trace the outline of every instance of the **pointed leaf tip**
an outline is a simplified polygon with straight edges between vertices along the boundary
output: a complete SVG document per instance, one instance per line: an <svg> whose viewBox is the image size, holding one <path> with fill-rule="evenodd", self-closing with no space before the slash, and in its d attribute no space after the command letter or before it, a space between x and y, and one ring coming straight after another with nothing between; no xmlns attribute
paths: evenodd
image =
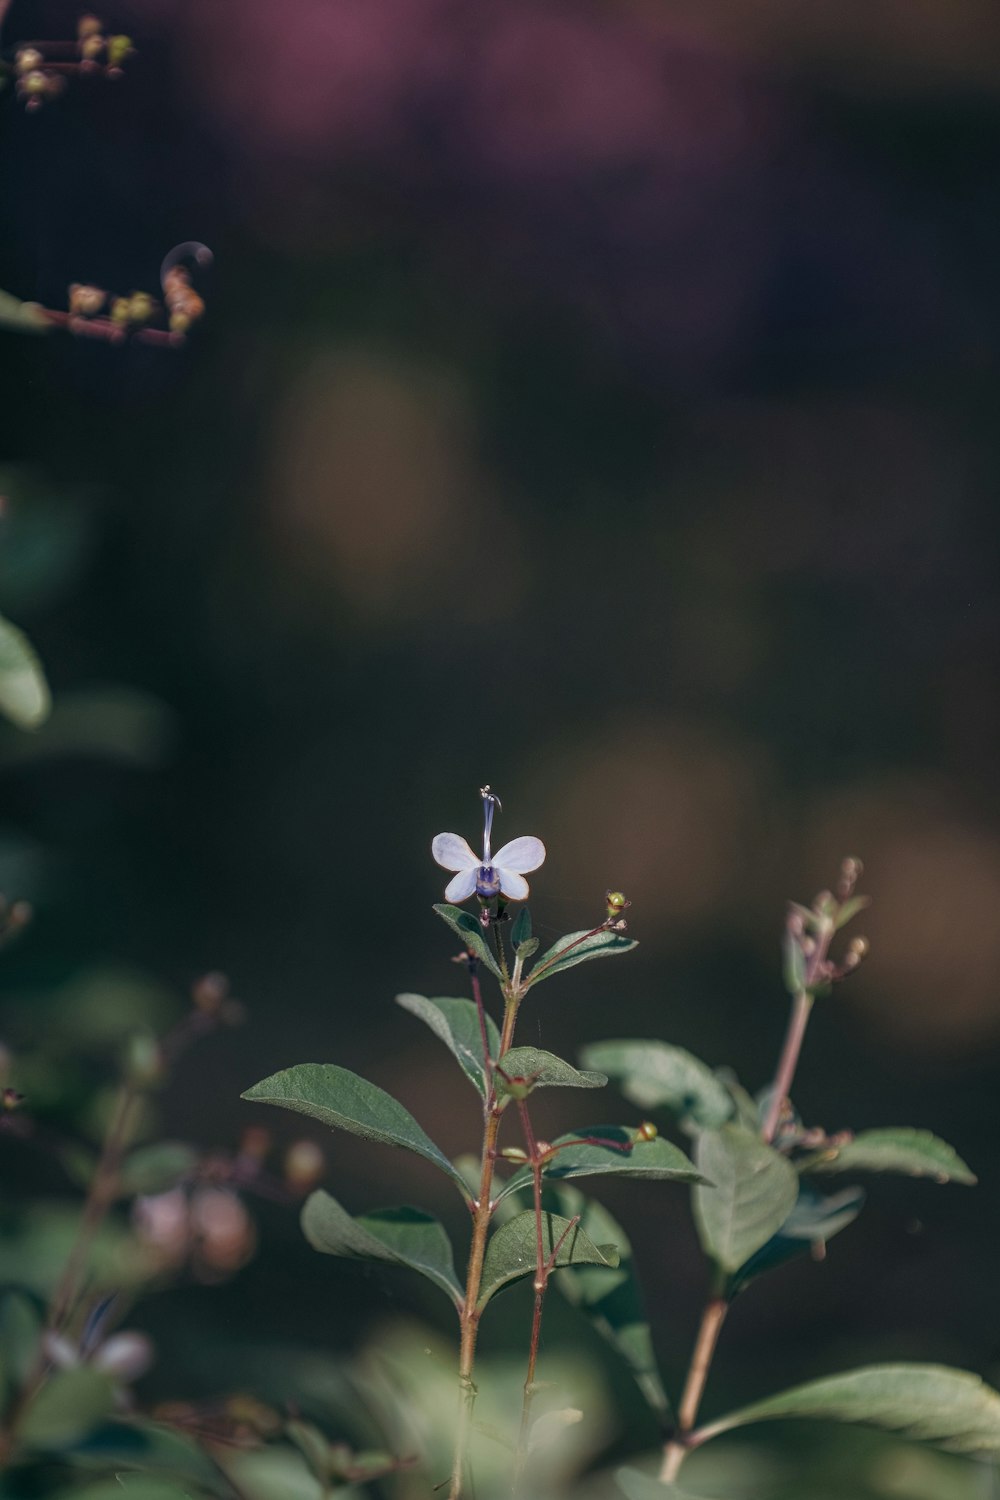
<svg viewBox="0 0 1000 1500"><path fill-rule="evenodd" d="M1000 1452L1000 1395L973 1373L929 1364L888 1364L870 1366L808 1383L750 1405L700 1430L699 1441L706 1441L732 1429L759 1421L804 1417L878 1426L964 1453Z"/></svg>
<svg viewBox="0 0 1000 1500"><path fill-rule="evenodd" d="M407 1207L378 1210L355 1218L347 1213L333 1196L319 1189L310 1195L303 1208L301 1218L303 1231L310 1244L320 1252L351 1259L376 1260L405 1266L421 1273L441 1289L457 1307L462 1301L462 1291L455 1272L451 1243L438 1220L420 1210Z"/></svg>
<svg viewBox="0 0 1000 1500"><path fill-rule="evenodd" d="M348 1070L333 1064L302 1064L284 1070L263 1080L242 1094L242 1099L286 1108L363 1138L409 1150L435 1165L456 1183L466 1199L465 1185L459 1173L403 1105L385 1091Z"/></svg>

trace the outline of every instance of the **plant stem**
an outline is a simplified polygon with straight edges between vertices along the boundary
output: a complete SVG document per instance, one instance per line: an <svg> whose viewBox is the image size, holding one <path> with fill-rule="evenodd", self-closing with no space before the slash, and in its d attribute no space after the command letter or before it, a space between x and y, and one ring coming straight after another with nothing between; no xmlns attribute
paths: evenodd
<svg viewBox="0 0 1000 1500"><path fill-rule="evenodd" d="M459 1369L460 1404L448 1500L460 1500L475 1396L473 1375L479 1320L478 1303L489 1225L493 1209L491 1202L497 1143L503 1107L496 1094L494 1072L490 1070L485 1116L479 1192L475 1208L465 1291L460 1317L461 1335ZM499 1049L500 1057L510 1048L519 1004L518 999L508 992Z"/></svg>
<svg viewBox="0 0 1000 1500"><path fill-rule="evenodd" d="M80 1293L90 1251L96 1236L117 1195L119 1173L128 1138L129 1119L140 1094L133 1082L127 1080L121 1084L112 1117L84 1206L77 1237L52 1296L48 1319L48 1330L58 1332L71 1316Z"/></svg>
<svg viewBox="0 0 1000 1500"><path fill-rule="evenodd" d="M779 1124L783 1107L790 1093L813 1003L813 996L803 989L794 996L789 1020L769 1103L767 1114L762 1130L762 1137L769 1145L773 1140Z"/></svg>
<svg viewBox="0 0 1000 1500"><path fill-rule="evenodd" d="M712 1297L705 1306L679 1409L677 1433L666 1447L659 1478L664 1483L671 1483L676 1477L687 1451L686 1438L694 1428L714 1354L729 1305L724 1297Z"/></svg>
<svg viewBox="0 0 1000 1500"><path fill-rule="evenodd" d="M125 1080L120 1086L113 1113L83 1208L76 1238L50 1299L46 1332L59 1333L71 1318L82 1290L91 1248L102 1224L117 1195L121 1163L127 1144L130 1117L140 1093L133 1081ZM18 1424L45 1382L48 1362L43 1344L39 1349L35 1362L9 1415L0 1442L0 1468L5 1463L14 1446Z"/></svg>
<svg viewBox="0 0 1000 1500"><path fill-rule="evenodd" d="M528 1436L545 1292L548 1284L548 1274L544 1243L542 1217L542 1167L526 1099L521 1099L518 1106L526 1145L532 1169L534 1210L536 1229L536 1272L534 1284L535 1294L527 1369L524 1384L521 1419L516 1452L512 1488L512 1495L517 1495L526 1460Z"/></svg>

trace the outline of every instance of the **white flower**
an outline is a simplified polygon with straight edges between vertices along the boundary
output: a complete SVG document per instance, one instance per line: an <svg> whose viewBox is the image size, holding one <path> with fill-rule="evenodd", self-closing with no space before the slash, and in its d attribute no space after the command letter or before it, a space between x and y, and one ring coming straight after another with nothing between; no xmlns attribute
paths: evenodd
<svg viewBox="0 0 1000 1500"><path fill-rule="evenodd" d="M523 874L539 868L545 859L545 847L541 840L532 836L522 836L507 843L495 854L491 853L490 841L494 809L500 802L487 786L481 789L484 811L483 856L477 855L465 839L454 833L439 833L432 841L432 853L436 862L447 870L457 872L445 889L445 900L454 903L464 901L475 893L484 901L501 894L509 900L525 900L530 890Z"/></svg>

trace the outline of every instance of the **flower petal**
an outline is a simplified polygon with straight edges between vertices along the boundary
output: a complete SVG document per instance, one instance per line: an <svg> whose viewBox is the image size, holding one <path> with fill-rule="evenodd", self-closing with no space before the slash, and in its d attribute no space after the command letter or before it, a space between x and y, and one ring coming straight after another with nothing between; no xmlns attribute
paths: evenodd
<svg viewBox="0 0 1000 1500"><path fill-rule="evenodd" d="M499 878L501 891L506 898L513 900L523 900L528 896L529 890L528 882L520 874L495 865L495 873Z"/></svg>
<svg viewBox="0 0 1000 1500"><path fill-rule="evenodd" d="M546 856L545 847L541 840L532 836L523 836L506 843L493 857L492 862L495 867L500 867L513 872L530 872L541 866Z"/></svg>
<svg viewBox="0 0 1000 1500"><path fill-rule="evenodd" d="M465 900L474 893L476 889L479 868L478 863L471 868L462 870L454 876L445 889L445 900L451 903L457 903Z"/></svg>
<svg viewBox="0 0 1000 1500"><path fill-rule="evenodd" d="M454 871L464 870L480 864L480 858L471 848L465 839L455 833L439 833L433 840L431 847L433 857L437 863L446 869Z"/></svg>

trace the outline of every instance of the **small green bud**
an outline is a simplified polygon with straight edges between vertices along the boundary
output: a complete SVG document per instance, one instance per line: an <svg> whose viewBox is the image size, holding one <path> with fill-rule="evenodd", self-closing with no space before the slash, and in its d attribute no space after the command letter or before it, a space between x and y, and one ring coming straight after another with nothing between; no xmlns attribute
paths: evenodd
<svg viewBox="0 0 1000 1500"><path fill-rule="evenodd" d="M157 1039L149 1033L139 1033L132 1037L128 1043L125 1066L126 1073L130 1082L139 1087L154 1087L161 1081L163 1076L163 1059Z"/></svg>
<svg viewBox="0 0 1000 1500"><path fill-rule="evenodd" d="M632 904L621 891L608 891L606 893L607 909L607 916L609 920L614 920L621 916L622 912Z"/></svg>

